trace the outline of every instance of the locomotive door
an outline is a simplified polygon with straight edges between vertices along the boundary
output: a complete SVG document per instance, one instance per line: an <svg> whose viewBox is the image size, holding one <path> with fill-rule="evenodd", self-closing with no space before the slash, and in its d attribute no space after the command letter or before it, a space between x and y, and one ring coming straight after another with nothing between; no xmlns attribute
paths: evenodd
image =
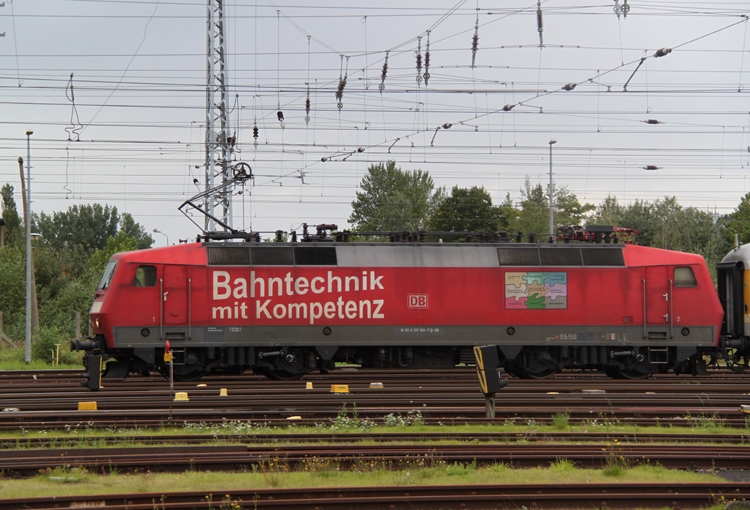
<svg viewBox="0 0 750 510"><path fill-rule="evenodd" d="M672 297L669 291L667 268L663 266L646 267L646 306L647 324L669 324L669 301Z"/></svg>
<svg viewBox="0 0 750 510"><path fill-rule="evenodd" d="M164 265L163 304L164 324L168 325L187 324L187 273L186 266L178 265Z"/></svg>

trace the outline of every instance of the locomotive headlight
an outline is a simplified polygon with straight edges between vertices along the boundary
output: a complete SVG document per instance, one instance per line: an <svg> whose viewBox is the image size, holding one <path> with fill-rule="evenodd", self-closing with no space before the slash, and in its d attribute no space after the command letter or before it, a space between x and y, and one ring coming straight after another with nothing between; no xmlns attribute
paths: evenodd
<svg viewBox="0 0 750 510"><path fill-rule="evenodd" d="M97 329L100 329L100 320L101 319L97 318L95 320L95 325Z"/></svg>

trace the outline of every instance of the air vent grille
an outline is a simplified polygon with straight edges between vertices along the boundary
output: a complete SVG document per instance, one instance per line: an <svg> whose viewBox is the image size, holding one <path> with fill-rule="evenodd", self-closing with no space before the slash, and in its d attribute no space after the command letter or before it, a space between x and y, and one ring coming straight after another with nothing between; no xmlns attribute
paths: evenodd
<svg viewBox="0 0 750 510"><path fill-rule="evenodd" d="M574 248L551 248L547 249L540 249L540 253L542 265L547 266L582 266L583 264L581 257L580 249Z"/></svg>
<svg viewBox="0 0 750 510"><path fill-rule="evenodd" d="M540 264L539 256L537 248L499 248L498 250L499 262L501 266L539 266Z"/></svg>
<svg viewBox="0 0 750 510"><path fill-rule="evenodd" d="M295 264L299 265L337 265L336 247L296 247L294 251Z"/></svg>
<svg viewBox="0 0 750 510"><path fill-rule="evenodd" d="M286 265L290 266L294 265L294 249L290 247L266 247L262 248L258 247L252 247L252 257L253 265Z"/></svg>
<svg viewBox="0 0 750 510"><path fill-rule="evenodd" d="M211 247L210 245L207 249L208 263L210 265L250 265L250 251L248 247L227 246L225 247Z"/></svg>
<svg viewBox="0 0 750 510"><path fill-rule="evenodd" d="M622 248L589 248L587 249L582 249L583 258L585 266L625 266L623 252Z"/></svg>

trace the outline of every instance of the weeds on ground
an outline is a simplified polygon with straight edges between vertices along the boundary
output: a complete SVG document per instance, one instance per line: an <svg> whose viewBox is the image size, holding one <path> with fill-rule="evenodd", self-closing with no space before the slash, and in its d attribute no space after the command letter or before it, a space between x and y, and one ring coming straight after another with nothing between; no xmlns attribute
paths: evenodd
<svg viewBox="0 0 750 510"><path fill-rule="evenodd" d="M332 432L369 432L375 426L375 422L368 419L360 419L359 417L356 403L353 404L352 417L349 418L346 403L344 403L336 418L331 421L330 424L316 424L316 428L320 428L328 430Z"/></svg>
<svg viewBox="0 0 750 510"><path fill-rule="evenodd" d="M692 429L702 429L709 433L725 433L727 430L727 422L716 413L710 416L700 415L693 416L688 411L686 418ZM746 416L746 427L748 422Z"/></svg>
<svg viewBox="0 0 750 510"><path fill-rule="evenodd" d="M565 458L559 458L549 466L550 468L555 471L562 473L567 473L572 471L576 469L575 462L569 459Z"/></svg>
<svg viewBox="0 0 750 510"><path fill-rule="evenodd" d="M386 427L396 427L400 428L424 426L424 418L420 410L411 410L404 416L399 413L390 413L384 417L384 423Z"/></svg>
<svg viewBox="0 0 750 510"><path fill-rule="evenodd" d="M463 468L464 474L447 474L450 465L437 459L422 459L403 463L401 469L389 469L382 465L365 466L362 462L357 471L337 471L334 463L326 474L321 464L319 472L288 471L263 473L259 467L237 472L213 472L187 471L183 473L119 474L103 477L90 474L79 483L67 483L64 487L65 494L113 494L146 492L163 493L186 490L203 491L210 495L211 508L217 508L227 492L215 492L218 486L223 491L265 488L274 485L287 488L304 487L345 487L411 484L448 485L453 484L516 483L611 483L614 479L604 475L601 469L566 468L560 463L557 468L512 469L508 464L496 464L478 467L474 470ZM721 480L713 475L671 470L652 464L629 468L616 482L647 482L659 483L716 482ZM25 501L30 493L41 497L61 494L61 482L48 479L46 474L30 479L0 479L3 499L18 498ZM424 460L428 466L421 468L415 464ZM251 502L247 501L244 508L252 508Z"/></svg>
<svg viewBox="0 0 750 510"><path fill-rule="evenodd" d="M628 467L628 463L623 454L622 447L618 439L613 439L613 443L608 443L606 451L607 455L606 463L601 470L603 474L608 477L619 477L625 474Z"/></svg>
<svg viewBox="0 0 750 510"><path fill-rule="evenodd" d="M622 431L626 429L613 413L610 415L607 413L599 413L598 418L591 420L584 420L584 426L596 429L600 429L605 432L609 432ZM659 425L657 420L657 426Z"/></svg>
<svg viewBox="0 0 750 510"><path fill-rule="evenodd" d="M471 463L456 463L448 465L445 469L445 473L450 476L463 476L475 471L476 471L477 467L477 462L475 458Z"/></svg>
<svg viewBox="0 0 750 510"><path fill-rule="evenodd" d="M552 416L552 425L554 429L561 430L568 430L570 427L569 419L570 417L570 412L571 411L567 410L563 413L559 413Z"/></svg>
<svg viewBox="0 0 750 510"><path fill-rule="evenodd" d="M50 482L66 484L87 482L90 478L88 471L85 467L75 467L68 465L54 467L41 470L40 471L41 476Z"/></svg>
<svg viewBox="0 0 750 510"><path fill-rule="evenodd" d="M190 434L206 434L211 435L215 438L222 435L246 435L250 436L263 433L270 433L277 430L277 428L268 424L267 422L256 422L237 420L228 420L224 419L221 423L211 424L204 422L185 422L182 427L184 431Z"/></svg>

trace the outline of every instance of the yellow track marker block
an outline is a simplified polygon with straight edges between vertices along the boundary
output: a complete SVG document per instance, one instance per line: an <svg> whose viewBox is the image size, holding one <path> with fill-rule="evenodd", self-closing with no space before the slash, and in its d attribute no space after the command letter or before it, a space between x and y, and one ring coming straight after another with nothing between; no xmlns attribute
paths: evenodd
<svg viewBox="0 0 750 510"><path fill-rule="evenodd" d="M331 385L331 389L330 392L333 393L349 393L349 390L348 385Z"/></svg>

